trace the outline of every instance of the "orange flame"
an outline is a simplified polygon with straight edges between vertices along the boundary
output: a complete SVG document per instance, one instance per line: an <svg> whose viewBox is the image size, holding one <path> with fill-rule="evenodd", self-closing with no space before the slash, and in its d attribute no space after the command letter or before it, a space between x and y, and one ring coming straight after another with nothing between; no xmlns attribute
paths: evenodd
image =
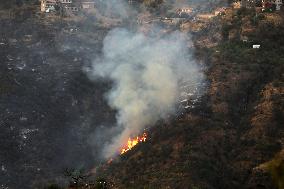
<svg viewBox="0 0 284 189"><path fill-rule="evenodd" d="M127 142L127 145L121 150L120 154L123 154L130 150L140 142L145 142L147 138L147 134L144 132L142 136L138 136L135 138L129 138Z"/></svg>

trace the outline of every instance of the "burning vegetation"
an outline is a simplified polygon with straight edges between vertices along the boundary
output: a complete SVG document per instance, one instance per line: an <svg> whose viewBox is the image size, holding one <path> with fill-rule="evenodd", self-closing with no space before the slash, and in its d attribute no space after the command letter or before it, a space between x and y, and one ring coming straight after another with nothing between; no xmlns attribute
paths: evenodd
<svg viewBox="0 0 284 189"><path fill-rule="evenodd" d="M226 8L221 15L218 9L213 13L207 13L193 8L192 12L184 8L188 15L180 19L174 7L170 10L143 12L139 18L128 16L128 8L124 9L123 3L108 14L103 13L105 9L98 10L95 23L91 18L85 19L93 24L89 24L69 19L52 17L43 20L44 16L22 19L16 11L16 19L11 20L9 10L5 19L1 16L0 58L3 63L0 70L1 116L0 124L2 136L1 165L0 181L2 188L40 188L50 180L60 181L64 179L70 181L69 188L230 188L282 188L282 173L284 143L283 120L283 53L279 53L283 48L283 14L258 12L253 9L240 9ZM94 82L90 82L80 68L86 63L90 77ZM121 23L112 18L117 16L127 21L117 28L115 23ZM103 7L116 4L120 1L106 0ZM71 166L76 168L65 169L64 176L58 174L64 166ZM260 44L261 48L254 50L252 44ZM24 177L16 171L18 167L23 171ZM62 188L52 184L48 188ZM78 169L85 165L87 170ZM151 134L145 129L151 127ZM108 162L101 164L103 158Z"/></svg>
<svg viewBox="0 0 284 189"><path fill-rule="evenodd" d="M126 145L122 148L120 153L121 155L125 153L130 150L139 143L144 142L147 140L147 133L144 132L141 136L137 136L136 138L129 138Z"/></svg>

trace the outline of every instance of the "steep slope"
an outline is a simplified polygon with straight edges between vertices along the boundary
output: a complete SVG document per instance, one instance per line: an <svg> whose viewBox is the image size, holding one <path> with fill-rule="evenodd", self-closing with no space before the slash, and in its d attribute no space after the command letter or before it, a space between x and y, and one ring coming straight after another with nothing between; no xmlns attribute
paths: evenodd
<svg viewBox="0 0 284 189"><path fill-rule="evenodd" d="M103 95L109 85L104 82L91 82L82 70L82 66L91 60L90 56L96 53L102 47L101 41L108 29L89 24L87 29L97 31L86 35L87 32L81 31L75 36L69 29L77 28L86 23L83 21L79 24L54 17L49 17L39 14L39 6L23 6L12 11L15 16L10 17L10 9L0 12L0 128L0 188L22 189L41 188L48 182L63 182L63 170L67 167L82 167L91 168L97 159L94 155L94 145L89 141L95 129L94 125L106 124L110 122L114 116L111 110L103 100Z"/></svg>
<svg viewBox="0 0 284 189"><path fill-rule="evenodd" d="M117 188L235 188L265 188L269 189L277 187L277 178L264 169L257 168L263 163L268 162L283 148L283 110L284 104L283 97L284 93L283 74L284 55L278 52L283 52L284 37L283 30L283 16L276 14L268 14L255 18L255 12L243 10L228 10L225 16L218 17L203 25L195 34L195 44L199 44L196 56L205 59L208 66L207 76L210 83L206 94L197 108L180 118L157 124L149 133L149 140L139 145L134 149L105 166L99 171L102 177L106 177ZM280 22L274 23L269 17L280 17ZM252 44L261 44L261 49L252 49ZM214 43L209 45L203 41Z"/></svg>

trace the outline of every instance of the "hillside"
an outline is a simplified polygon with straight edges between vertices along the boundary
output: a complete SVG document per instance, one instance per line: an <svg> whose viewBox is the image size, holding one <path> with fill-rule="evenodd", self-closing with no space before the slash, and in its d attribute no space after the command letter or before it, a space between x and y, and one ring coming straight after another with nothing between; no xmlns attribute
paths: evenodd
<svg viewBox="0 0 284 189"><path fill-rule="evenodd" d="M90 82L86 75L82 72L82 65L91 61L91 56L101 49L101 41L108 29L99 26L89 25L85 29L80 25L87 23L60 19L55 16L46 17L39 13L39 6L24 6L13 9L8 9L0 12L0 131L0 187L5 188L18 189L43 188L48 182L64 183L64 169L70 167L84 167L91 170L97 160L93 152L94 146L87 142L97 123L108 123L112 121L112 113L106 103L101 100L108 85L103 82ZM69 30L80 27L84 29L75 33ZM97 32L87 34L86 30L94 30Z"/></svg>
<svg viewBox="0 0 284 189"><path fill-rule="evenodd" d="M122 6L110 11L107 3L112 1L101 1L103 10L94 10L63 18L57 14L40 13L37 1L0 0L0 173L0 184L2 188L21 189L39 188L58 189L62 186L79 189L83 188L160 189L241 189L284 189L283 176L284 168L284 53L284 16L282 12L262 13L253 10L227 8L225 12L217 16L207 11L214 11L216 7L228 5L226 0L206 1L191 0L169 1L162 5L151 4L131 10L136 17L125 17ZM129 36L139 33L138 39L154 34L160 39L168 37L180 30L186 36L182 50L192 53L195 61L204 70L206 77L204 95L189 109L182 113L172 115L155 123L152 127L146 129L147 140L138 144L126 153L106 161L102 159L104 144L116 136L107 131L117 131L115 126L119 112L106 101L107 93L113 84L109 79L93 79L89 72L95 62L103 60L104 51L111 52L124 48L115 45L126 41L126 48ZM115 28L116 33L121 28L132 30L125 36L114 38L115 48L104 48L105 43L109 42L108 33ZM194 1L194 12L186 18L177 18L175 6L186 5ZM130 48L125 52L118 52L134 61L139 50ZM116 64L125 61L125 57L118 57ZM179 63L179 56L175 56L174 63ZM107 54L108 61L113 58L111 54ZM261 45L257 50L252 45ZM138 64L137 69L145 65ZM136 77L141 72L134 72ZM153 52L149 47L148 54ZM169 19L166 15L175 17ZM155 69L151 74L156 75ZM162 79L162 74L157 78Z"/></svg>
<svg viewBox="0 0 284 189"><path fill-rule="evenodd" d="M204 60L209 69L206 74L210 84L198 108L180 118L157 124L149 132L150 137L148 141L139 145L134 149L105 166L98 172L118 188L190 188L194 189L233 188L283 188L282 174L283 170L283 159L274 160L284 148L283 108L284 104L283 98L284 92L283 78L284 52L283 16L275 13L267 14L259 14L256 18L254 12L243 9L237 10L226 10L226 15L217 17L206 23L184 23L191 26L202 25L193 35L195 44L198 48L195 56ZM271 169L265 169L266 162L278 162L270 165ZM261 44L260 49L253 49L252 44ZM191 32L191 27L183 32Z"/></svg>
<svg viewBox="0 0 284 189"><path fill-rule="evenodd" d="M24 5L32 5L37 4L37 6L40 2L37 0L10 0L8 1L4 0L0 0L0 10L3 9L9 9L23 6Z"/></svg>

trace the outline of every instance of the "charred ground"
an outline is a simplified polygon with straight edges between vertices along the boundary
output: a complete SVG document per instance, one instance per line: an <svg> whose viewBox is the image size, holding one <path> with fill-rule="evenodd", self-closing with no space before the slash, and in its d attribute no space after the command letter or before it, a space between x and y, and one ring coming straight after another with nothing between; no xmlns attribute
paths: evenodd
<svg viewBox="0 0 284 189"><path fill-rule="evenodd" d="M90 125L109 124L113 119L113 113L102 99L104 92L110 85L106 82L91 82L83 72L82 66L91 61L91 56L101 50L101 40L108 29L100 27L95 28L97 32L91 36L93 40L89 41L80 34L76 35L69 30L80 27L76 22L61 20L55 17L47 18L38 14L38 6L26 6L5 10L1 10L0 29L0 112L0 125L1 129L0 140L0 164L1 168L0 177L1 188L41 188L47 183L63 183L63 170L70 167L79 168L92 168L97 159L95 149L90 142L90 137L95 128Z"/></svg>
<svg viewBox="0 0 284 189"><path fill-rule="evenodd" d="M175 28L192 35L196 49L195 57L204 63L209 84L207 91L196 108L176 118L158 123L149 132L149 139L124 155L96 170L98 175L105 178L107 182L114 184L114 188L274 188L283 187L283 129L283 64L284 60L283 53L284 40L283 31L283 14L265 14L255 17L255 12L246 10L227 10L225 16L220 16L208 21L183 22ZM1 113L0 166L0 183L11 188L37 188L48 182L60 182L63 168L68 167L79 167L92 168L96 160L95 147L89 144L89 134L94 131L94 125L107 124L114 121L114 113L102 99L110 84L101 82L91 83L82 70L82 65L91 61L91 54L99 53L102 46L102 40L109 28L95 26L88 28L81 27L79 22L75 22L51 18L47 19L37 15L35 7L29 6L1 12L0 79L0 109ZM252 44L261 44L261 49L252 49ZM75 28L84 29L74 34L70 29Z"/></svg>

